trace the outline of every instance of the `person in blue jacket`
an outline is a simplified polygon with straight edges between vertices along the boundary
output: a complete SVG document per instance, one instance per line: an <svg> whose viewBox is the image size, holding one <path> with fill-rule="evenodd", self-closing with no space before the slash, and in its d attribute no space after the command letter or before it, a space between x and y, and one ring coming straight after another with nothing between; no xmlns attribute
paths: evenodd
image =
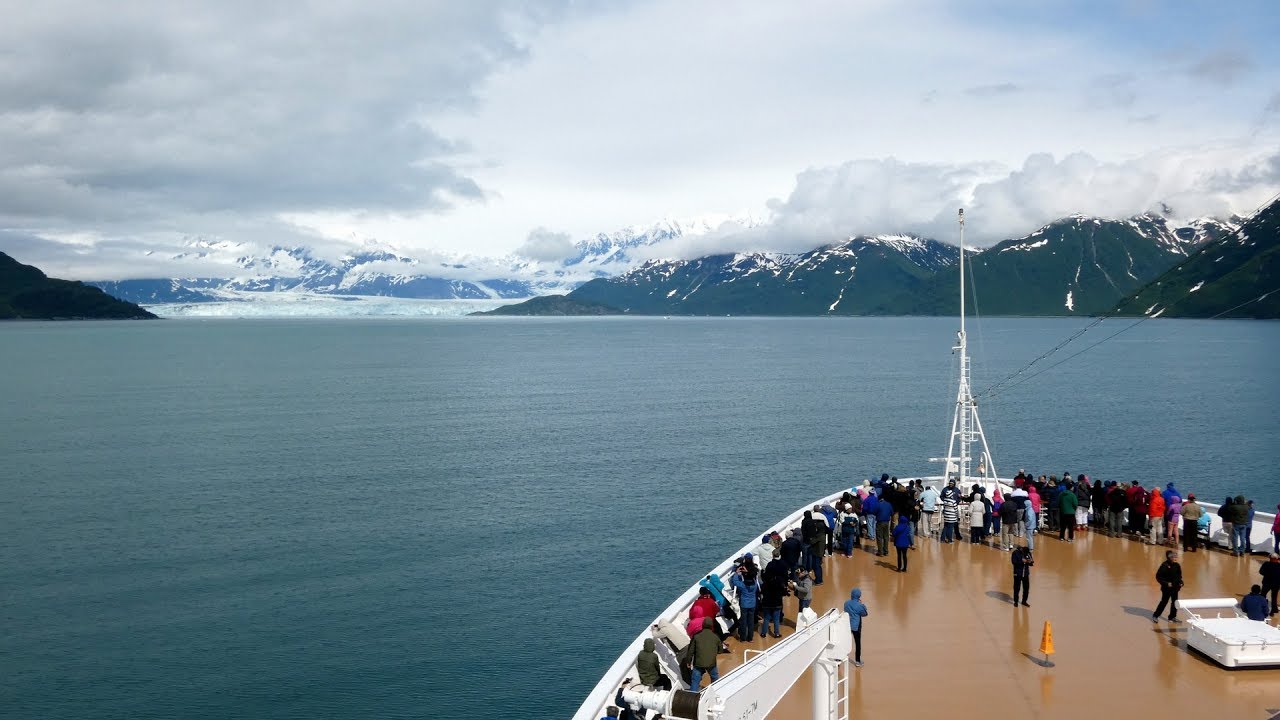
<svg viewBox="0 0 1280 720"><path fill-rule="evenodd" d="M755 625L757 604L760 587L757 569L752 561L749 554L730 577L730 585L736 589L740 612L737 628L739 640L745 642L753 642Z"/></svg>
<svg viewBox="0 0 1280 720"><path fill-rule="evenodd" d="M862 514L866 520L867 530L867 537L873 544L876 540L876 513L880 503L879 499L875 493L871 492L863 500L861 510Z"/></svg>
<svg viewBox="0 0 1280 720"><path fill-rule="evenodd" d="M909 518L905 515L899 515L898 523L893 530L893 541L897 555L897 572L907 572L908 552L912 542L913 534Z"/></svg>
<svg viewBox="0 0 1280 720"><path fill-rule="evenodd" d="M855 650L855 667L862 667L861 646L862 618L869 614L866 605L861 602L861 588L854 588L851 592L851 599L844 604L844 611L849 615L851 632L854 640Z"/></svg>
<svg viewBox="0 0 1280 720"><path fill-rule="evenodd" d="M1265 622L1269 614L1268 601L1264 595L1260 585L1255 584L1251 588L1250 593L1244 597L1240 603L1240 607L1250 620L1261 621Z"/></svg>
<svg viewBox="0 0 1280 720"><path fill-rule="evenodd" d="M890 539L890 526L894 513L893 505L881 498L877 505L875 514L876 524L876 534L877 556L887 556Z"/></svg>

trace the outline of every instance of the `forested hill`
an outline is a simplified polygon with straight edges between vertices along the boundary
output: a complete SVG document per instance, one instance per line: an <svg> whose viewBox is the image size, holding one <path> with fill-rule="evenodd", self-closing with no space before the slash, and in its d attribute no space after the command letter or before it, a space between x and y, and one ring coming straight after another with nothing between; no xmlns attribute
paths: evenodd
<svg viewBox="0 0 1280 720"><path fill-rule="evenodd" d="M1121 314L1167 317L1207 318L1218 317L1280 319L1280 200L1276 200L1244 222L1238 230L1215 242L1210 242L1166 274L1145 286L1127 301L1122 301L1115 310Z"/></svg>
<svg viewBox="0 0 1280 720"><path fill-rule="evenodd" d="M79 282L49 278L37 268L20 263L0 251L0 319L153 319L157 316L134 304L119 300L94 287L87 286Z"/></svg>

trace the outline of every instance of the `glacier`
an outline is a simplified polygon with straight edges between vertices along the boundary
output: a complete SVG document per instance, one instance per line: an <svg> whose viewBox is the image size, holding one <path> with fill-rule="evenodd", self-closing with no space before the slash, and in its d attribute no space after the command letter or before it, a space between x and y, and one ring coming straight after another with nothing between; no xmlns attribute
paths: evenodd
<svg viewBox="0 0 1280 720"><path fill-rule="evenodd" d="M300 292L222 292L227 299L209 302L165 303L145 305L148 310L163 318L319 318L376 317L421 318L462 317L474 312L490 310L520 301L516 299L415 299L381 296L335 295Z"/></svg>

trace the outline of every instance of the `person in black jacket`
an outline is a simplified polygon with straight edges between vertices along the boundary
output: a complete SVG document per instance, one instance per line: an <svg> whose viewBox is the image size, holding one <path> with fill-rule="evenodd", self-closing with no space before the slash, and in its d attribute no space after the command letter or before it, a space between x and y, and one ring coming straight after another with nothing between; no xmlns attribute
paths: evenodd
<svg viewBox="0 0 1280 720"><path fill-rule="evenodd" d="M1013 604L1029 607L1027 600L1029 592L1030 568L1035 564L1031 550L1024 544L1018 547L1013 553L1011 557L1014 584L1013 595ZM1021 592L1021 599L1018 597Z"/></svg>
<svg viewBox="0 0 1280 720"><path fill-rule="evenodd" d="M798 528L792 530L787 539L781 543L779 550L781 558L786 562L791 577L795 576L797 570L801 568L804 545L801 538L801 530Z"/></svg>
<svg viewBox="0 0 1280 720"><path fill-rule="evenodd" d="M1177 560L1177 553L1171 550L1166 552L1166 559L1157 570L1155 577L1161 588L1161 599L1152 616L1152 622L1157 622L1167 604L1169 607L1168 621L1177 622L1176 618L1178 594L1183 585L1182 569Z"/></svg>
<svg viewBox="0 0 1280 720"><path fill-rule="evenodd" d="M1261 589L1270 595L1270 616L1280 615L1280 608L1277 604L1277 595L1280 590L1280 554L1272 553L1267 562L1263 563L1259 571L1262 578Z"/></svg>

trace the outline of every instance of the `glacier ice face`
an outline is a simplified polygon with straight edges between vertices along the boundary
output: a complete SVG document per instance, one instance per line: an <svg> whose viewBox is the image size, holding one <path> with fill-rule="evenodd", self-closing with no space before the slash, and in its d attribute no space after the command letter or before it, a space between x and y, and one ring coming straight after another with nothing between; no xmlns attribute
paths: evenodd
<svg viewBox="0 0 1280 720"><path fill-rule="evenodd" d="M497 299L430 300L370 296L334 295L294 292L243 292L230 294L233 299L210 302L164 303L145 306L152 312L166 318L333 318L360 317L397 317L404 318L461 317L477 311L485 311L520 301Z"/></svg>

